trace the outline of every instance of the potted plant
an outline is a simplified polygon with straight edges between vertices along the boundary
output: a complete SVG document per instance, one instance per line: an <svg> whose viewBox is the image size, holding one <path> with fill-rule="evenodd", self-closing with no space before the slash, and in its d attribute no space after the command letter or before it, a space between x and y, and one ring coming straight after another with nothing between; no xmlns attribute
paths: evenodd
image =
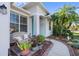
<svg viewBox="0 0 79 59"><path fill-rule="evenodd" d="M26 42L22 42L18 43L18 47L22 50L21 55L26 55L30 52L31 44L25 41Z"/></svg>
<svg viewBox="0 0 79 59"><path fill-rule="evenodd" d="M32 40L31 44L32 42L32 49L31 47L32 51L38 50L38 46L36 45L38 45L38 41L35 39L33 40Z"/></svg>
<svg viewBox="0 0 79 59"><path fill-rule="evenodd" d="M41 49L41 43L42 45L45 40L45 37L43 35L39 35L36 37L37 38L32 41L33 42L32 46L32 50L35 51L39 49L40 47Z"/></svg>

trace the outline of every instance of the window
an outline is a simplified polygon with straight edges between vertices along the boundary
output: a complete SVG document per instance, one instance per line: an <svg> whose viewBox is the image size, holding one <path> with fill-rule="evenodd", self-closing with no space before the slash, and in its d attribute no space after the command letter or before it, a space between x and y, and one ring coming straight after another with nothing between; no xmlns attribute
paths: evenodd
<svg viewBox="0 0 79 59"><path fill-rule="evenodd" d="M49 21L49 30L51 30L51 21Z"/></svg>
<svg viewBox="0 0 79 59"><path fill-rule="evenodd" d="M13 12L11 12L10 15L10 28L11 32L15 30L15 31L19 31L19 15Z"/></svg>
<svg viewBox="0 0 79 59"><path fill-rule="evenodd" d="M23 16L21 16L20 19L20 31L28 32L27 31L27 18Z"/></svg>
<svg viewBox="0 0 79 59"><path fill-rule="evenodd" d="M20 19L19 16L19 14L14 13L16 12L11 12L10 15L10 30L11 32L15 30L16 30L16 32L20 31L25 32L27 32L27 17L20 15Z"/></svg>

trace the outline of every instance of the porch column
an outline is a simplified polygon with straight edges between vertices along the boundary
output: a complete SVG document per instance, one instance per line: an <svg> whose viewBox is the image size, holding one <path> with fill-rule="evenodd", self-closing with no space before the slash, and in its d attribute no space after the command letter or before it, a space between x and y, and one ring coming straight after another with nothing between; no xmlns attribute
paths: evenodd
<svg viewBox="0 0 79 59"><path fill-rule="evenodd" d="M19 16L19 33L20 31L20 14Z"/></svg>
<svg viewBox="0 0 79 59"><path fill-rule="evenodd" d="M35 19L34 17L35 21L35 35L39 35L40 33L40 17L39 19L40 16L39 15L35 15Z"/></svg>
<svg viewBox="0 0 79 59"><path fill-rule="evenodd" d="M10 3L8 2L0 2L0 7L3 3L7 8L6 12L7 10L7 13L6 14L2 14L2 12L0 12L0 56L7 56L8 54L8 50L10 42L10 30L9 32L10 28Z"/></svg>

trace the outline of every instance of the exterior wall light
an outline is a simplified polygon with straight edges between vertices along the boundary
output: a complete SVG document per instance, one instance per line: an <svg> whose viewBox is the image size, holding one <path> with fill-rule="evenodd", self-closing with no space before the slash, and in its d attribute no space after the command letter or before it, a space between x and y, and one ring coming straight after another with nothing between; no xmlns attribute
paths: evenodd
<svg viewBox="0 0 79 59"><path fill-rule="evenodd" d="M7 14L7 8L4 4L0 6L0 13L5 14Z"/></svg>

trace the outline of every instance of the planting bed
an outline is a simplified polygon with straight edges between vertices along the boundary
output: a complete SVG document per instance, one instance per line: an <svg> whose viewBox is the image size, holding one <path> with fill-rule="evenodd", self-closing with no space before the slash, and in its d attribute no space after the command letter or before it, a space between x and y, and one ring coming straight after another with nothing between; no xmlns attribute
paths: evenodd
<svg viewBox="0 0 79 59"><path fill-rule="evenodd" d="M35 52L32 56L40 56L47 55L52 46L52 43L49 41L45 41L42 47L42 48Z"/></svg>
<svg viewBox="0 0 79 59"><path fill-rule="evenodd" d="M30 50L30 53L27 55L25 56L43 56L47 55L53 44L51 44L53 43L49 41L45 41L42 45L42 47L36 51L34 51ZM21 51L17 46L17 45L13 46L9 49L9 56L22 56L22 55L21 53L20 55Z"/></svg>

